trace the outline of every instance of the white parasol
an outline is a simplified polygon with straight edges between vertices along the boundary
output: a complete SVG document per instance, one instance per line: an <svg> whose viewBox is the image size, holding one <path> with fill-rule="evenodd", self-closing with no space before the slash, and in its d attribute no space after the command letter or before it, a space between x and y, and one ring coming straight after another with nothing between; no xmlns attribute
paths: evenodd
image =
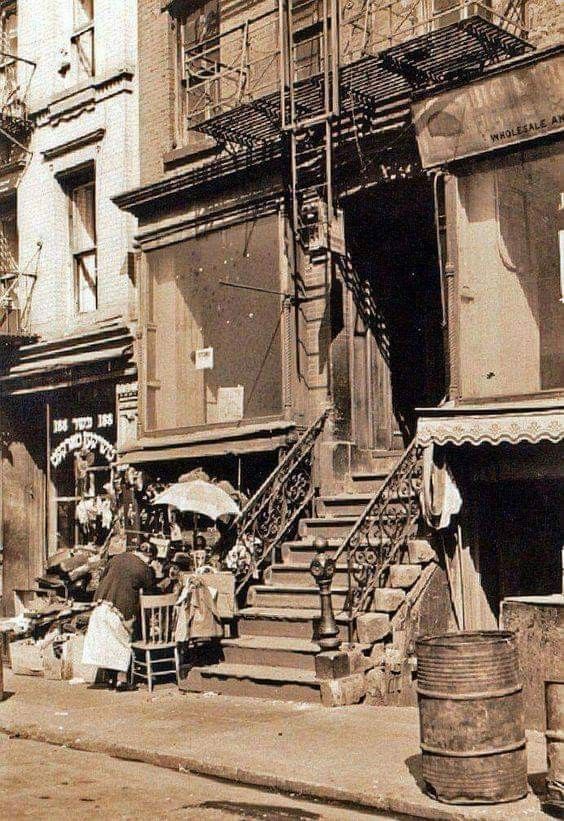
<svg viewBox="0 0 564 821"><path fill-rule="evenodd" d="M167 504L174 507L181 511L197 513L213 520L225 515L236 515L240 513L240 509L236 503L226 492L216 485L200 480L196 480L188 482L179 482L172 485L153 499L153 505Z"/></svg>

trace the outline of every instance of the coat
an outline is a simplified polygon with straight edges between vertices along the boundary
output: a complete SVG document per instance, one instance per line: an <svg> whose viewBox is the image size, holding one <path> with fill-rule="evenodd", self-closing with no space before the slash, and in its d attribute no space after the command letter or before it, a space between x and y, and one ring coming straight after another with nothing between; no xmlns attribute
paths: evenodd
<svg viewBox="0 0 564 821"><path fill-rule="evenodd" d="M126 622L139 617L140 607L139 594L141 590L148 594L152 593L156 583L154 571L142 558L131 552L114 555L108 562L95 594L95 599L99 601L108 601L120 612Z"/></svg>

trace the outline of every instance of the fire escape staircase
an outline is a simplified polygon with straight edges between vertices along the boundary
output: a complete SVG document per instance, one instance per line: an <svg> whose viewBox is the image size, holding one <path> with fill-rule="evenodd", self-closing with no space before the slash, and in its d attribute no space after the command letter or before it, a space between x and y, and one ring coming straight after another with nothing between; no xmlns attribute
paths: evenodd
<svg viewBox="0 0 564 821"><path fill-rule="evenodd" d="M32 153L28 147L34 124L28 116L26 100L33 75L36 67L35 63L9 51L9 44L0 42L0 175L13 174L14 192L21 176L27 166ZM24 266L20 266L2 226L0 226L0 349L10 349L32 338L28 332L29 309L41 248L39 244L36 251Z"/></svg>

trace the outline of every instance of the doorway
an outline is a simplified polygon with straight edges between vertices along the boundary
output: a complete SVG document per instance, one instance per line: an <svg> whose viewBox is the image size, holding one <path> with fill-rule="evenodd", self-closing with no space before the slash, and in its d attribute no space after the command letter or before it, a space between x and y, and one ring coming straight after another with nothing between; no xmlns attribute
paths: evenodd
<svg viewBox="0 0 564 821"><path fill-rule="evenodd" d="M416 407L436 406L445 394L445 375L441 289L433 188L432 181L424 178L389 183L351 197L345 203L345 218L347 255L342 264L342 273L347 285L348 301L346 312L350 344L350 364L351 424L354 443L362 450L402 450L415 435Z"/></svg>

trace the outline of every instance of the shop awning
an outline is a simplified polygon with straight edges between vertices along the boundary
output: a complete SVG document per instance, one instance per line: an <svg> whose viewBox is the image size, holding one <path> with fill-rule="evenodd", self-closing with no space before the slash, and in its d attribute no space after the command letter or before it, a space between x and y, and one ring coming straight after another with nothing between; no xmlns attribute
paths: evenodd
<svg viewBox="0 0 564 821"><path fill-rule="evenodd" d="M209 428L184 434L159 437L145 437L123 448L117 461L122 464L140 464L167 461L174 459L188 459L271 451L292 443L295 439L296 424L292 421L276 419L265 420L261 422L236 424L219 428Z"/></svg>
<svg viewBox="0 0 564 821"><path fill-rule="evenodd" d="M538 405L522 405L514 403L510 404L483 406L461 406L454 408L425 409L419 419L416 438L422 447L432 444L439 445L488 444L492 445L547 442L558 443L564 440L564 403L551 402Z"/></svg>
<svg viewBox="0 0 564 821"><path fill-rule="evenodd" d="M133 351L133 337L128 327L116 321L112 321L71 336L21 345L8 362L0 376L0 392L6 394L24 393L29 391L52 390L101 371L105 373L119 368L121 372L127 372L128 363Z"/></svg>

